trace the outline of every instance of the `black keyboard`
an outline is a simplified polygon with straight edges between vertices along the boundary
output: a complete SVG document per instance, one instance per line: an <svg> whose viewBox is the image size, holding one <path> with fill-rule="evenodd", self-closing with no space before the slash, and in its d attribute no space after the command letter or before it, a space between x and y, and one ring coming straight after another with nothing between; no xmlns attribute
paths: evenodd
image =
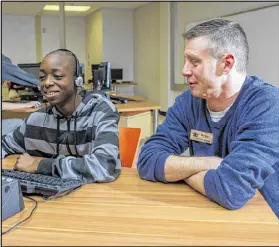
<svg viewBox="0 0 279 247"><path fill-rule="evenodd" d="M119 102L123 103L127 103L129 101L137 101L134 99L128 98L120 96L110 95L110 99L113 100L119 101Z"/></svg>
<svg viewBox="0 0 279 247"><path fill-rule="evenodd" d="M2 169L2 176L19 180L21 188L23 194L38 194L46 197L51 196L57 195L71 191L81 186L82 182L78 180L74 180L64 179L54 177L40 174L35 174L6 169Z"/></svg>
<svg viewBox="0 0 279 247"><path fill-rule="evenodd" d="M43 96L40 92L40 94L24 94L20 95L20 100L29 101L36 101L43 102Z"/></svg>

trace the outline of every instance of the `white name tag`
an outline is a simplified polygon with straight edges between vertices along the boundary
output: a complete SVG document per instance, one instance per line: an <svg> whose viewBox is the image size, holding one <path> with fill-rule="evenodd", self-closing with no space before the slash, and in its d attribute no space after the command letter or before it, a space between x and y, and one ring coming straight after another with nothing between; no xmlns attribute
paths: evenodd
<svg viewBox="0 0 279 247"><path fill-rule="evenodd" d="M213 134L211 133L204 132L197 130L191 129L190 138L192 140L201 142L211 144L213 143Z"/></svg>

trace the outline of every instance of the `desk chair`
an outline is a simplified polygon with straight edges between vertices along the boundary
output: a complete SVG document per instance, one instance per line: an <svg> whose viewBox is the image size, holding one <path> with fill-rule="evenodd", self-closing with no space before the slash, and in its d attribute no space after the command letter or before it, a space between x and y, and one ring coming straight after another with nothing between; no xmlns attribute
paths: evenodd
<svg viewBox="0 0 279 247"><path fill-rule="evenodd" d="M137 156L139 145L141 133L141 128L140 128L119 127L119 140L120 158L122 165L122 167L127 167L132 168L130 167L135 167L135 164Z"/></svg>

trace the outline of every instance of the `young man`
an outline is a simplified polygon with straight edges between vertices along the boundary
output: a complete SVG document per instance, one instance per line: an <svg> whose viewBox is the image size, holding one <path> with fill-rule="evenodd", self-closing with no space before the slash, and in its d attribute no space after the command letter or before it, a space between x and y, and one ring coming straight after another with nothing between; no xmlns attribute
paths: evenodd
<svg viewBox="0 0 279 247"><path fill-rule="evenodd" d="M231 209L237 209L242 207L255 195L256 189L260 191L275 213L279 218L279 90L257 77L246 76L249 49L245 32L239 24L231 21L220 19L214 19L197 25L184 34L185 42L185 63L182 73L187 79L190 89L178 96L174 104L168 111L164 122L142 148L139 158L138 165L139 174L143 179L164 182L174 182L183 180L194 189L226 208ZM191 157L183 157L179 156L189 147Z"/></svg>
<svg viewBox="0 0 279 247"><path fill-rule="evenodd" d="M119 145L118 128L119 114L114 106L111 102L99 95L95 94L82 95L78 88L82 85L82 80L78 73L79 69L79 64L77 58L71 51L60 49L49 53L43 60L40 67L40 85L42 93L50 105L30 115L22 126L3 138L2 143L2 154L22 153L17 160L14 169L32 173L37 173L65 178L69 178L81 180L86 183L95 182L110 182L115 180L119 176L121 168L121 163L119 157Z"/></svg>

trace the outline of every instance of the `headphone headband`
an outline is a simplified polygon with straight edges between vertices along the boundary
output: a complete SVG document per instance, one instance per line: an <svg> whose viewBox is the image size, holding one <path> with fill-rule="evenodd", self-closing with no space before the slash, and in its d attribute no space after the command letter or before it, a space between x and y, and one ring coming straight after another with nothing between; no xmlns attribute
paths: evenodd
<svg viewBox="0 0 279 247"><path fill-rule="evenodd" d="M48 54L54 53L58 51L63 51L67 52L73 56L75 60L76 64L75 73L75 84L77 87L81 87L83 84L83 79L80 75L80 68L79 61L76 55L71 51L70 50L61 48L62 49L58 49Z"/></svg>
<svg viewBox="0 0 279 247"><path fill-rule="evenodd" d="M75 72L75 76L76 78L79 77L80 71L79 61L76 55L71 51L70 50L61 48L62 49L58 49L52 52L60 51L64 51L67 52L73 56L75 60L76 66Z"/></svg>

